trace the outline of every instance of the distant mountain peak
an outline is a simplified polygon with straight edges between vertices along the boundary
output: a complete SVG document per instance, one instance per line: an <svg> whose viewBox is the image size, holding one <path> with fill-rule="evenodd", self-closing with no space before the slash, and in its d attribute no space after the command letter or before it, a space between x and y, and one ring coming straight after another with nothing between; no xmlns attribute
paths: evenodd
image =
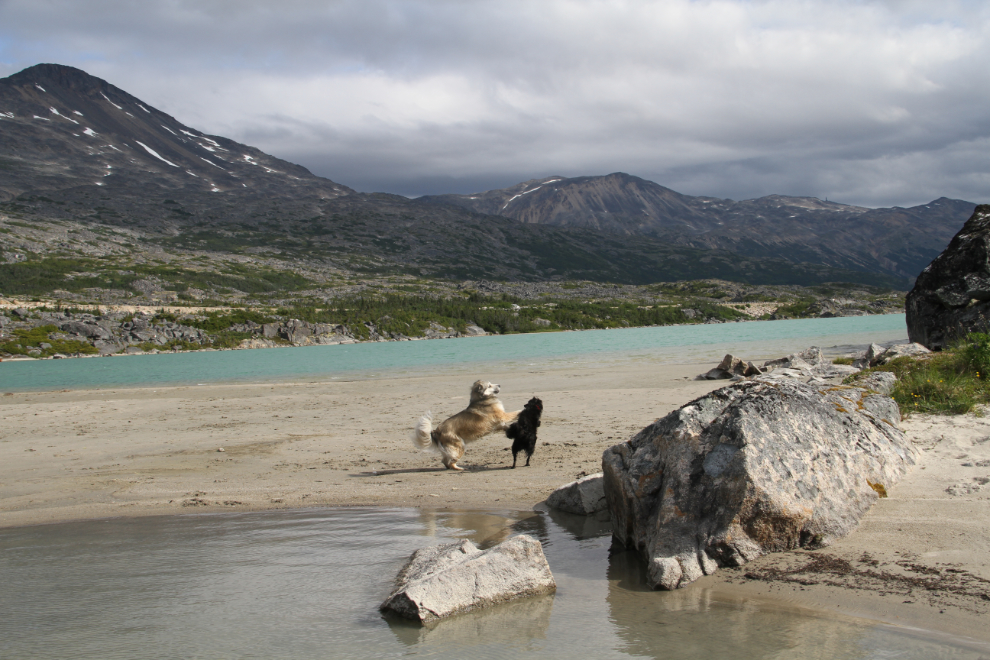
<svg viewBox="0 0 990 660"><path fill-rule="evenodd" d="M65 65L50 63L43 63L29 67L9 76L5 80L9 83L17 85L42 84L47 83L73 89L106 89L112 87L107 81L92 75L81 69Z"/></svg>
<svg viewBox="0 0 990 660"><path fill-rule="evenodd" d="M351 189L310 173L306 168L278 159L255 148L196 130L104 80L73 67L56 64L38 64L0 80L0 128L4 135L4 157L15 164L5 169L14 173L0 180L0 196L14 196L28 190L62 189L72 185L108 187L123 185L154 186L164 189L218 192L270 194L275 190L303 190L325 199L353 193Z"/></svg>

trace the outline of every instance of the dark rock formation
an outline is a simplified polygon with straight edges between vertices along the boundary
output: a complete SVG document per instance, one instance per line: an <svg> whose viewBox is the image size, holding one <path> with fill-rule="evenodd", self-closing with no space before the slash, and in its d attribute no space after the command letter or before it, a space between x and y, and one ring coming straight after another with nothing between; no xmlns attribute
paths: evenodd
<svg viewBox="0 0 990 660"><path fill-rule="evenodd" d="M650 586L666 589L680 588L723 565L737 566L768 552L826 545L850 532L879 496L873 486L892 487L916 460L917 452L896 426L900 419L897 405L889 398L859 388L815 386L786 379L769 382L762 377L717 390L686 405L648 427L627 442L607 449L603 456L604 485L616 541L641 553L647 562Z"/></svg>
<svg viewBox="0 0 990 660"><path fill-rule="evenodd" d="M942 253L921 273L906 300L906 316L909 339L933 350L940 350L970 332L987 332L990 328L990 205L980 205Z"/></svg>
<svg viewBox="0 0 990 660"><path fill-rule="evenodd" d="M483 552L467 540L449 544L429 547L416 551L397 576L394 590L379 608L383 611L392 611L406 618L428 623L458 613L491 606L518 598L556 592L556 585L539 541L527 535L517 535Z"/></svg>

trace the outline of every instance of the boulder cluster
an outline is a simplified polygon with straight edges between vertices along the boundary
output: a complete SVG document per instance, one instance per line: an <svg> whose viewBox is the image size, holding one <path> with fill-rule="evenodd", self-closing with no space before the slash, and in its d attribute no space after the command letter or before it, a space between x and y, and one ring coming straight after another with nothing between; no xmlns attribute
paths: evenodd
<svg viewBox="0 0 990 660"><path fill-rule="evenodd" d="M719 365L705 373L697 376L694 380L708 380L729 379L735 382L748 378L763 376L773 379L780 378L802 379L806 381L823 382L831 378L842 377L857 373L865 368L885 364L894 358L930 353L928 349L918 343L898 344L887 347L872 343L864 353L852 359L852 365L835 364L825 356L819 347L811 347L803 351L780 358L766 361L760 366L729 354L725 356Z"/></svg>
<svg viewBox="0 0 990 660"><path fill-rule="evenodd" d="M0 343L15 330L29 330L52 325L56 329L48 335L51 340L75 340L90 344L101 354L105 355L127 352L143 352L144 348L158 350L151 347L165 347L177 341L200 345L210 341L208 334L201 329L166 320L157 320L151 315L116 313L97 315L88 313L56 312L34 312L21 308L13 309L10 317L0 315ZM28 349L28 355L42 356L46 350L44 344ZM57 354L52 357L67 357Z"/></svg>

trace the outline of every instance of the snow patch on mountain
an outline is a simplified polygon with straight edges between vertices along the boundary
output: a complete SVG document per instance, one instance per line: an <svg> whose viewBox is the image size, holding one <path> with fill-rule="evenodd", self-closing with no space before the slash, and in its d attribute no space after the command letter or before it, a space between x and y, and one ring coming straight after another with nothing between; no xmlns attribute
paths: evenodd
<svg viewBox="0 0 990 660"><path fill-rule="evenodd" d="M164 158L155 151L146 145L139 141L135 142L142 147L151 155L160 160L173 167L180 167Z"/></svg>
<svg viewBox="0 0 990 660"><path fill-rule="evenodd" d="M119 110L123 110L123 108L112 101L104 94L101 91L100 94L105 99L112 105L118 109Z"/></svg>
<svg viewBox="0 0 990 660"><path fill-rule="evenodd" d="M520 197L526 194L536 191L542 187L542 185L535 188L516 195L509 199L506 203L501 210L504 210L511 202Z"/></svg>
<svg viewBox="0 0 990 660"><path fill-rule="evenodd" d="M222 170L226 171L225 169L220 166L205 158L201 157L200 158L200 159Z"/></svg>
<svg viewBox="0 0 990 660"><path fill-rule="evenodd" d="M49 107L50 111L57 116L72 122L78 125L79 122L71 118L61 114L55 107Z"/></svg>

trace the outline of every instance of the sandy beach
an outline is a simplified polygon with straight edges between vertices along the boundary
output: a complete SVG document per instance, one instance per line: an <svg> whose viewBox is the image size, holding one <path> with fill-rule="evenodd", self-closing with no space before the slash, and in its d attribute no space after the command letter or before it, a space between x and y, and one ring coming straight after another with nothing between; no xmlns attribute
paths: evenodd
<svg viewBox="0 0 990 660"><path fill-rule="evenodd" d="M711 366L634 363L617 367L566 365L508 373L475 373L458 368L442 375L366 380L221 385L1 394L0 399L0 528L106 517L352 505L469 509L534 509L555 487L599 470L602 451L674 409L724 383L691 379ZM970 415L956 418L912 417L901 426L922 451L922 461L872 509L855 532L826 550L766 556L740 569L724 569L688 588L710 589L747 597L782 599L788 603L990 642L990 634L983 622L990 609L990 419ZM500 383L506 409L518 409L534 393L545 401L539 444L530 466L511 470L510 443L502 436L490 436L468 446L461 473L443 470L437 454L414 450L409 435L415 420L428 409L441 419L462 409L475 377Z"/></svg>

